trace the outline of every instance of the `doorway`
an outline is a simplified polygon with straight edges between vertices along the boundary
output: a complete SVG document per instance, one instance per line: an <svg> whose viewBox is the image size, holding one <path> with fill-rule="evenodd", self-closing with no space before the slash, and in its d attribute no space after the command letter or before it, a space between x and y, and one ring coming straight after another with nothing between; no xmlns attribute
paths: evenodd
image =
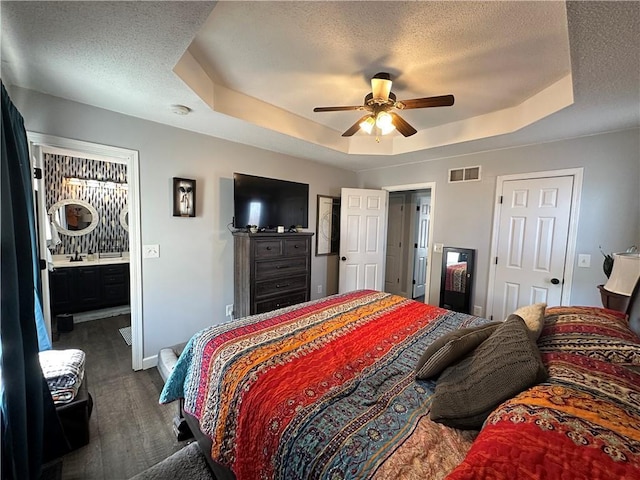
<svg viewBox="0 0 640 480"><path fill-rule="evenodd" d="M128 189L126 215L121 216L126 220L128 228L129 258L129 285L131 338L131 365L135 371L143 368L142 308L141 281L141 249L138 152L131 150L34 133L27 132L32 167L44 167L44 154L56 154L126 165ZM46 206L45 195L39 194L35 196L38 203L38 229L41 233L39 240L39 248L44 254L47 250L45 233L47 228ZM45 322L51 336L52 313L50 303L50 287L48 275L42 275L43 303Z"/></svg>
<svg viewBox="0 0 640 480"><path fill-rule="evenodd" d="M389 192L389 218L387 238L387 249L385 273L385 291L423 302L428 302L429 285L428 272L430 266L429 249L431 218L431 188L424 188L415 190L397 190Z"/></svg>
<svg viewBox="0 0 640 480"><path fill-rule="evenodd" d="M418 243L423 250L423 258L418 260L424 272L424 295L417 298L425 303L429 303L431 264L428 260L428 254L433 236L433 214L435 207L435 182L383 187L379 190L342 188L341 195L340 244L339 263L339 292L343 293L363 288L381 291L385 290L387 260L388 204L389 192L403 192L415 195L414 209L420 204L420 195L427 197L430 192L430 204L422 202L424 215L404 222L403 235L408 235L408 239L418 239L411 244L412 249L407 249L406 260L403 254L399 254L402 260L398 260L405 270L412 273L408 284L412 286L414 277L414 261L417 249L413 244ZM405 297L414 298L414 288L407 288ZM420 227L421 219L424 226L423 235L414 236ZM410 233L404 234L404 228L409 228Z"/></svg>

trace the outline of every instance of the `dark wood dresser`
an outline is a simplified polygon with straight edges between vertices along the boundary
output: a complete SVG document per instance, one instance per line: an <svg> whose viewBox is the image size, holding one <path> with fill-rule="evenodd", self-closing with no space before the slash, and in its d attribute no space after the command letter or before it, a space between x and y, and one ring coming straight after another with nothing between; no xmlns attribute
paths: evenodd
<svg viewBox="0 0 640 480"><path fill-rule="evenodd" d="M311 262L311 238L313 234L309 232L293 233L260 233L234 232L234 318L239 318L253 314L261 313L310 300Z"/></svg>

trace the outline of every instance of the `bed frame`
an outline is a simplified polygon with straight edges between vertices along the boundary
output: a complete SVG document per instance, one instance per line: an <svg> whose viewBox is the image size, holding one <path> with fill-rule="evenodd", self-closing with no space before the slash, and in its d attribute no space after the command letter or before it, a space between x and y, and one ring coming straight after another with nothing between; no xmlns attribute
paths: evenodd
<svg viewBox="0 0 640 480"><path fill-rule="evenodd" d="M181 409L181 414L189 427L205 458L209 467L213 473L216 480L236 480L235 476L231 470L223 465L218 463L211 458L212 441L201 431L198 420L193 416Z"/></svg>

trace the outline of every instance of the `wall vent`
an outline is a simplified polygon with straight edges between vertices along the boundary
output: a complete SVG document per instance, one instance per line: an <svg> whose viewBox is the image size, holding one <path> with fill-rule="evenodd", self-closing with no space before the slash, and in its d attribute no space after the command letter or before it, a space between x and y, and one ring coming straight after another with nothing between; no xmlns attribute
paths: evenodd
<svg viewBox="0 0 640 480"><path fill-rule="evenodd" d="M470 167L466 167L454 169L449 169L449 183L453 183L473 181L477 181L481 180L481 166L472 166Z"/></svg>

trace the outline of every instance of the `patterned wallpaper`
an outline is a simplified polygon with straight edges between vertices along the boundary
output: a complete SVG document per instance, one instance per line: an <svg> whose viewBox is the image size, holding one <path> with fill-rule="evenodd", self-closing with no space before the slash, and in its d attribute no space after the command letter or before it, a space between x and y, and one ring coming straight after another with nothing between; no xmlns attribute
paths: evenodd
<svg viewBox="0 0 640 480"><path fill-rule="evenodd" d="M122 210L127 207L128 190L108 188L102 185L98 186L70 185L65 182L64 177L123 183L127 182L127 166L123 164L72 157L63 155L45 154L44 159L46 198L47 212L53 204L64 199L79 199L87 202L96 208L99 218L97 228L88 234L76 237L60 234L61 243L51 253L56 254L74 253L79 246L81 253L115 251L129 251L129 234L121 225L120 218Z"/></svg>

